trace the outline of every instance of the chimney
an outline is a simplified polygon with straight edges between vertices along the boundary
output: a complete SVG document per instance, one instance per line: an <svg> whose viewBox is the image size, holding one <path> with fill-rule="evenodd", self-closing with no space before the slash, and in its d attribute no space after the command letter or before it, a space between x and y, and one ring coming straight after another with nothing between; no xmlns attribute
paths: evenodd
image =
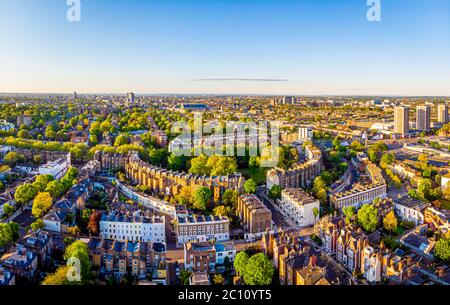
<svg viewBox="0 0 450 305"><path fill-rule="evenodd" d="M439 278L441 278L445 277L445 272L444 268L438 268L437 270L437 274Z"/></svg>
<svg viewBox="0 0 450 305"><path fill-rule="evenodd" d="M407 273L407 278L411 278L413 276L413 272L412 268L408 268Z"/></svg>
<svg viewBox="0 0 450 305"><path fill-rule="evenodd" d="M407 266L410 266L408 267L412 266L413 262L413 260L411 256L408 256L407 259Z"/></svg>
<svg viewBox="0 0 450 305"><path fill-rule="evenodd" d="M309 261L309 265L311 268L315 268L317 265L317 258L314 254L313 256L311 256Z"/></svg>

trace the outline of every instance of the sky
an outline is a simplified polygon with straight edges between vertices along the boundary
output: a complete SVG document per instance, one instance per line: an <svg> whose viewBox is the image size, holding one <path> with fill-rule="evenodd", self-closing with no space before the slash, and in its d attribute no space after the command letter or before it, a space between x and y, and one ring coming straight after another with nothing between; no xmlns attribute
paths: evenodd
<svg viewBox="0 0 450 305"><path fill-rule="evenodd" d="M65 0L0 0L0 92L47 93L122 93L132 91L138 94L258 94L281 95L371 95L450 96L450 0L381 0L381 22L368 22L366 0L91 0L81 0L81 22L69 22L65 16L69 8Z"/></svg>

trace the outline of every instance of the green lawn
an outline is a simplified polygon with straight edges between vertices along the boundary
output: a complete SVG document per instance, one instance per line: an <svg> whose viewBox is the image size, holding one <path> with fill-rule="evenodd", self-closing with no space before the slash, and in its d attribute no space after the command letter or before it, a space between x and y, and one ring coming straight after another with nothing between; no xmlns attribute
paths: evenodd
<svg viewBox="0 0 450 305"><path fill-rule="evenodd" d="M251 177L257 184L258 185L262 185L266 183L266 173L268 169L269 168L247 168L245 169L239 169L238 171L242 173L243 175L247 176L247 175Z"/></svg>
<svg viewBox="0 0 450 305"><path fill-rule="evenodd" d="M442 204L441 208L446 210L450 210L450 202L449 200L441 199L440 200L441 204Z"/></svg>

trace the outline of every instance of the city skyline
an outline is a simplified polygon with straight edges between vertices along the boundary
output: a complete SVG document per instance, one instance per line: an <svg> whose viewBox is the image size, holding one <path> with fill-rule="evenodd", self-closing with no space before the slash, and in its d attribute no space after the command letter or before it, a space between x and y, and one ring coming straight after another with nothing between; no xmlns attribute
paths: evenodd
<svg viewBox="0 0 450 305"><path fill-rule="evenodd" d="M126 1L82 1L80 23L66 21L67 1L40 1L0 2L0 28L5 46L0 52L0 62L3 72L0 76L0 92L35 93L61 93L80 92L117 94L132 91L138 94L208 94L338 96L450 96L448 71L450 67L450 0L436 1L432 4L417 0L406 3L382 1L381 22L369 22L366 17L368 7L365 1L353 0L342 3L338 1L286 1L280 3L273 1L216 1L212 3L204 1Z"/></svg>

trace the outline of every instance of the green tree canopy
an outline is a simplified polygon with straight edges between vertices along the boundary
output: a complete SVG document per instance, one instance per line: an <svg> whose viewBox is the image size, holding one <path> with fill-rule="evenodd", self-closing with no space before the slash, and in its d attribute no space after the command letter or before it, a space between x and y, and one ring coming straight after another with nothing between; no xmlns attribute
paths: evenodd
<svg viewBox="0 0 450 305"><path fill-rule="evenodd" d="M236 256L234 262L234 267L238 275L239 275L243 276L245 272L245 269L248 263L249 258L248 254L244 251L240 251Z"/></svg>
<svg viewBox="0 0 450 305"><path fill-rule="evenodd" d="M39 218L45 214L51 207L53 202L53 200L51 196L48 192L39 192L37 196L35 198L33 202L32 211L33 216L37 218Z"/></svg>
<svg viewBox="0 0 450 305"><path fill-rule="evenodd" d="M245 270L243 278L245 283L249 285L269 285L272 283L272 279L274 272L274 268L267 256L262 253L258 253L249 258Z"/></svg>
<svg viewBox="0 0 450 305"><path fill-rule="evenodd" d="M22 204L26 204L30 201L37 195L37 191L35 187L31 184L30 183L26 183L22 185L21 185L17 188L15 192L14 197L17 203Z"/></svg>
<svg viewBox="0 0 450 305"><path fill-rule="evenodd" d="M202 210L202 211L206 210L211 199L212 193L210 189L206 187L200 187L194 192L193 199L193 208L198 210Z"/></svg>
<svg viewBox="0 0 450 305"><path fill-rule="evenodd" d="M378 225L378 210L374 205L364 204L358 212L357 217L358 221L367 232L371 232L375 231Z"/></svg>
<svg viewBox="0 0 450 305"><path fill-rule="evenodd" d="M244 189L247 194L255 194L257 190L257 186L256 182L252 179L250 179L246 181L244 185Z"/></svg>
<svg viewBox="0 0 450 305"><path fill-rule="evenodd" d="M437 242L435 248L435 253L438 258L444 261L450 262L450 238L446 237L441 237Z"/></svg>

